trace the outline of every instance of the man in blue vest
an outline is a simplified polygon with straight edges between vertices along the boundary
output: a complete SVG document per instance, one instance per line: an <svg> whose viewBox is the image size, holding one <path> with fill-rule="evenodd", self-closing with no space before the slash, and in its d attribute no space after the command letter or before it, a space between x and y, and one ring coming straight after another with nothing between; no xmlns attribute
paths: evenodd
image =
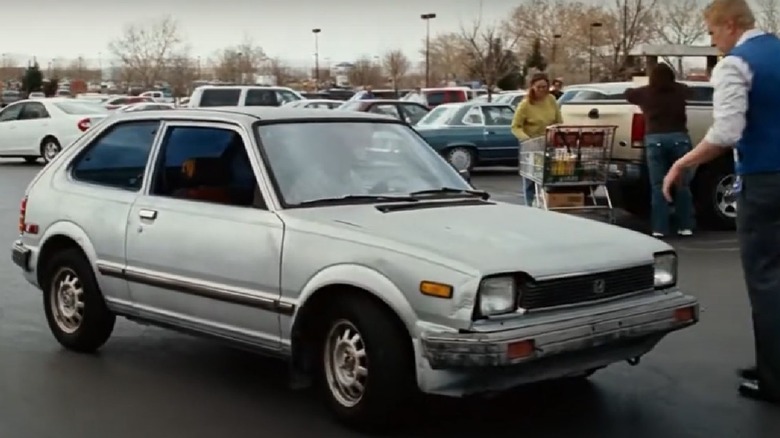
<svg viewBox="0 0 780 438"><path fill-rule="evenodd" d="M737 227L743 268L752 310L757 366L739 371L745 382L738 388L743 396L773 403L780 403L780 85L780 38L755 29L755 18L746 0L714 0L705 10L704 16L715 46L726 55L713 70L712 81L714 86L713 107L713 124L704 139L691 151L676 162L665 177L663 189L665 196L671 200L671 187L678 182L683 171L711 160L734 148L737 181L733 187L738 203Z"/></svg>

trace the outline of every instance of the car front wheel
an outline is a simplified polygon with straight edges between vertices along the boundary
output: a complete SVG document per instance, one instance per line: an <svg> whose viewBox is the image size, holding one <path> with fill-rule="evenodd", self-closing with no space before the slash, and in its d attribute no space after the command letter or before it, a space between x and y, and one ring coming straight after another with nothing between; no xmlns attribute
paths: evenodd
<svg viewBox="0 0 780 438"><path fill-rule="evenodd" d="M412 345L409 335L393 319L393 315L369 299L359 296L341 300L331 311L324 327L322 343L322 388L329 406L339 420L356 429L369 430L379 430L391 427L397 422L416 393Z"/></svg>
<svg viewBox="0 0 780 438"><path fill-rule="evenodd" d="M62 346L71 350L88 353L96 351L108 340L114 328L115 317L106 306L91 267L84 255L78 249L67 249L53 256L47 265L43 283L44 307L47 321L53 335Z"/></svg>

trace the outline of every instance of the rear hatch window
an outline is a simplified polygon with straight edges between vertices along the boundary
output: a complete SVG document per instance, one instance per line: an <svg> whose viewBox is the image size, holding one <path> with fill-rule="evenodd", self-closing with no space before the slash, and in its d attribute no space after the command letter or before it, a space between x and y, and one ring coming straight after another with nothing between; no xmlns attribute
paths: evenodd
<svg viewBox="0 0 780 438"><path fill-rule="evenodd" d="M241 89L207 89L202 92L202 94L199 106L204 107L236 106L239 106L239 101L241 93Z"/></svg>

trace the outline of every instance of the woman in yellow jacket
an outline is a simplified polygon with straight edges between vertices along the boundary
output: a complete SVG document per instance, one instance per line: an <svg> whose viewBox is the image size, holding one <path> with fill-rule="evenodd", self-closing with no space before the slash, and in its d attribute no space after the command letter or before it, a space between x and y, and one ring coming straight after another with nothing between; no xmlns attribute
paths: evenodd
<svg viewBox="0 0 780 438"><path fill-rule="evenodd" d="M554 97L550 92L550 85L548 76L543 73L537 73L532 76L529 89L525 97L517 107L511 126L512 132L520 142L533 138L545 135L547 126L563 123L559 105ZM532 205L535 197L535 183L525 180L524 192L526 205Z"/></svg>

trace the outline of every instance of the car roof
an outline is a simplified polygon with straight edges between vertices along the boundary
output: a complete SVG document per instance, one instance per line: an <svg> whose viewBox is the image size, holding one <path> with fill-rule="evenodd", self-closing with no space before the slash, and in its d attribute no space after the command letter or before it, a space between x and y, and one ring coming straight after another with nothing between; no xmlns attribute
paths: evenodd
<svg viewBox="0 0 780 438"><path fill-rule="evenodd" d="M406 104L410 104L410 103L414 104L417 102L413 102L404 100L396 99L362 99L355 102L370 103L393 103Z"/></svg>
<svg viewBox="0 0 780 438"><path fill-rule="evenodd" d="M153 114L155 118L164 119L191 119L228 118L232 117L258 120L277 121L304 119L354 120L358 119L370 121L385 122L396 119L383 115L370 113L339 111L323 111L319 109L315 109L292 107L261 107L217 107L195 108L179 108L161 111L151 111L143 113L125 113L117 116L123 119L142 118L148 118Z"/></svg>

